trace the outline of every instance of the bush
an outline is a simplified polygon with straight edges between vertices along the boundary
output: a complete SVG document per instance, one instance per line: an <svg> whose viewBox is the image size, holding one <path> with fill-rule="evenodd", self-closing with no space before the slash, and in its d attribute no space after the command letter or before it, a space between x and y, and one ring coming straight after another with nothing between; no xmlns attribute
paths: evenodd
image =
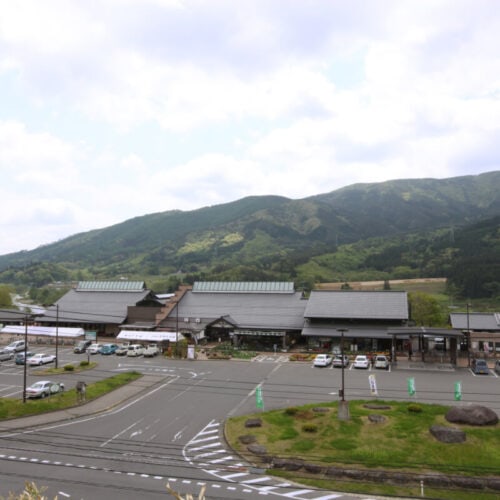
<svg viewBox="0 0 500 500"><path fill-rule="evenodd" d="M299 410L295 407L289 407L284 410L284 413L289 416L293 416L297 414Z"/></svg>
<svg viewBox="0 0 500 500"><path fill-rule="evenodd" d="M413 404L409 404L407 408L409 412L414 413L421 413L423 410L424 409L420 406L422 405L411 403Z"/></svg>
<svg viewBox="0 0 500 500"><path fill-rule="evenodd" d="M87 367L89 365L89 361L87 360L82 360L80 363L80 367Z"/></svg>
<svg viewBox="0 0 500 500"><path fill-rule="evenodd" d="M302 430L303 432L312 433L316 433L318 430L318 426L315 424L309 423L302 425Z"/></svg>
<svg viewBox="0 0 500 500"><path fill-rule="evenodd" d="M70 371L74 371L75 367L71 364L69 364L64 366L64 370L70 372Z"/></svg>

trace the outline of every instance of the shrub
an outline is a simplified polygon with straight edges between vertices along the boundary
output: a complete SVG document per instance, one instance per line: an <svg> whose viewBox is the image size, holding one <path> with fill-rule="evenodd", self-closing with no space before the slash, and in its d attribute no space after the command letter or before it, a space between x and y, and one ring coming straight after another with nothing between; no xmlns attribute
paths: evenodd
<svg viewBox="0 0 500 500"><path fill-rule="evenodd" d="M411 403L413 404L409 404L407 408L409 412L414 413L420 413L424 410L423 409L420 404Z"/></svg>
<svg viewBox="0 0 500 500"><path fill-rule="evenodd" d="M298 408L294 407L289 407L284 410L284 413L289 416L293 416L297 414L299 410Z"/></svg>
<svg viewBox="0 0 500 500"><path fill-rule="evenodd" d="M302 425L302 430L303 432L312 433L316 433L318 430L318 426L315 424L309 423Z"/></svg>
<svg viewBox="0 0 500 500"><path fill-rule="evenodd" d="M89 361L87 360L82 360L80 363L80 367L87 367L89 365Z"/></svg>
<svg viewBox="0 0 500 500"><path fill-rule="evenodd" d="M69 364L64 366L64 370L70 372L70 371L74 371L75 367L71 364Z"/></svg>

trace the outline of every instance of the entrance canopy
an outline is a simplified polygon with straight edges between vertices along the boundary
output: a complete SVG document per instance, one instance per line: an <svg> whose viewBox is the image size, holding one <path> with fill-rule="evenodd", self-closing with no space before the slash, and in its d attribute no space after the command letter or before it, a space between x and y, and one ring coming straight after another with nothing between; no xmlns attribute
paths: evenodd
<svg viewBox="0 0 500 500"><path fill-rule="evenodd" d="M19 335L25 335L26 333L29 335L52 337L76 338L85 335L85 330L82 328L58 327L33 326L13 325L9 325L1 329L0 333L14 334Z"/></svg>
<svg viewBox="0 0 500 500"><path fill-rule="evenodd" d="M158 342L167 341L174 342L184 340L185 337L180 333L165 331L157 331L121 330L116 339L127 340L138 340L143 341Z"/></svg>

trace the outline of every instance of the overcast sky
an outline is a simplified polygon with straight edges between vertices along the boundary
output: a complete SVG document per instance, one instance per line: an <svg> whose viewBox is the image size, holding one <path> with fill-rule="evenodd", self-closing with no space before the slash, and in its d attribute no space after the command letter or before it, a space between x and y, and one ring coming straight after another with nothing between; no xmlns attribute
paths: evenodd
<svg viewBox="0 0 500 500"><path fill-rule="evenodd" d="M86 230L108 226L141 215L174 209L187 210L228 202L250 195L276 194L295 199L332 191L357 182L375 182L403 178L444 178L498 170L500 165L500 3L496 0L21 0L0 0L0 254L34 248Z"/></svg>

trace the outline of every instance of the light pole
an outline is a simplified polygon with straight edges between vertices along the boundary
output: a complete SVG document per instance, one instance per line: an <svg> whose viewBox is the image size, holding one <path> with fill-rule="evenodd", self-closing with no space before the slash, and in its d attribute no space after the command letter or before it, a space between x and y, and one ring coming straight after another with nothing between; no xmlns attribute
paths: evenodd
<svg viewBox="0 0 500 500"><path fill-rule="evenodd" d="M346 329L338 329L338 330L341 334L341 353L342 363L341 368L342 366L341 373L341 394L340 394L342 403L343 402L345 402L345 388L344 367L344 333L348 330Z"/></svg>
<svg viewBox="0 0 500 500"><path fill-rule="evenodd" d="M469 315L469 310L470 304L468 303L466 304L467 318L467 347L468 365L469 369L471 365L471 355L470 351L471 347L470 324Z"/></svg>
<svg viewBox="0 0 500 500"><path fill-rule="evenodd" d="M60 305L56 304L56 336L55 355L56 355L55 362L55 367L57 370L58 366L58 340L59 320L59 306Z"/></svg>
<svg viewBox="0 0 500 500"><path fill-rule="evenodd" d="M341 333L341 356L342 360L341 371L341 393L340 395L341 399L339 403L338 418L341 420L349 420L349 410L348 403L345 399L345 383L344 372L345 368L344 361L344 333L348 331L347 329L343 328L336 329Z"/></svg>
<svg viewBox="0 0 500 500"><path fill-rule="evenodd" d="M23 382L23 403L26 403L26 394L27 366L27 360L28 338L28 316L29 315L25 314L25 326L24 341L25 339L24 348L24 359Z"/></svg>

